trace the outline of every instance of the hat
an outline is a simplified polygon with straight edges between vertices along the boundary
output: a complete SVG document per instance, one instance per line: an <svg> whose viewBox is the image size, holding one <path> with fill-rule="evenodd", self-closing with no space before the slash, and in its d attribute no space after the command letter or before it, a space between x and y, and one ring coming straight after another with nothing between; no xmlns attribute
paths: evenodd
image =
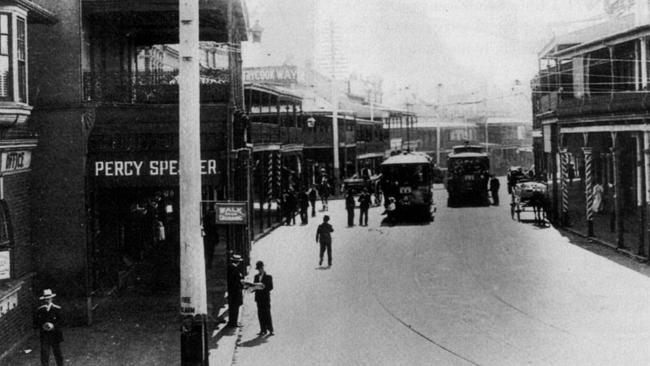
<svg viewBox="0 0 650 366"><path fill-rule="evenodd" d="M243 261L242 257L240 256L242 255L233 254L230 259L231 261L235 262L239 262Z"/></svg>
<svg viewBox="0 0 650 366"><path fill-rule="evenodd" d="M263 268L264 267L264 263L261 261L257 261L255 267L257 269Z"/></svg>
<svg viewBox="0 0 650 366"><path fill-rule="evenodd" d="M57 295L53 293L51 289L44 289L43 294L39 299L40 300L50 299L55 297Z"/></svg>

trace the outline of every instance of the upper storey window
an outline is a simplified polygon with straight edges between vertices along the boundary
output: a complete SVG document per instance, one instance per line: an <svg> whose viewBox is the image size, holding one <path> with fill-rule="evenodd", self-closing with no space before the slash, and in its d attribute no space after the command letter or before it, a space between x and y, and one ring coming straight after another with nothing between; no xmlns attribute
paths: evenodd
<svg viewBox="0 0 650 366"><path fill-rule="evenodd" d="M27 103L27 38L26 13L15 7L4 7L0 6L0 101L9 101Z"/></svg>

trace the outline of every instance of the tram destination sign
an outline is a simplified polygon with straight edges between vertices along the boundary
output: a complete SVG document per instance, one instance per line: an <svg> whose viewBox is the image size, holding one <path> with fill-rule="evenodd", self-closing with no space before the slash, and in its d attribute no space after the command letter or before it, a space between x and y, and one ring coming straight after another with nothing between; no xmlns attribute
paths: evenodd
<svg viewBox="0 0 650 366"><path fill-rule="evenodd" d="M216 216L216 224L230 224L247 225L247 202L215 202Z"/></svg>
<svg viewBox="0 0 650 366"><path fill-rule="evenodd" d="M128 177L151 176L177 176L179 173L179 165L177 160L112 160L108 161L95 161L92 166L94 177ZM201 160L201 175L217 175L217 162L215 159Z"/></svg>

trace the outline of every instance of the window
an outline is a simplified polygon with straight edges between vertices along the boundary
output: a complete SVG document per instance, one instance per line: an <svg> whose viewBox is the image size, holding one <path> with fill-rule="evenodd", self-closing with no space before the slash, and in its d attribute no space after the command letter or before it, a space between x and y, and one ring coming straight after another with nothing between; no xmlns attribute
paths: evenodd
<svg viewBox="0 0 650 366"><path fill-rule="evenodd" d="M26 23L24 18L17 17L17 27L16 31L17 35L17 63L18 71L17 69L18 85L18 101L23 102L27 102L27 80L26 61L27 57L26 38Z"/></svg>
<svg viewBox="0 0 650 366"><path fill-rule="evenodd" d="M7 99L12 97L12 87L11 70L11 58L10 25L11 15L7 13L0 13L0 99Z"/></svg>
<svg viewBox="0 0 650 366"><path fill-rule="evenodd" d="M8 206L5 200L0 200L0 249L10 247L12 243L12 230L9 217Z"/></svg>

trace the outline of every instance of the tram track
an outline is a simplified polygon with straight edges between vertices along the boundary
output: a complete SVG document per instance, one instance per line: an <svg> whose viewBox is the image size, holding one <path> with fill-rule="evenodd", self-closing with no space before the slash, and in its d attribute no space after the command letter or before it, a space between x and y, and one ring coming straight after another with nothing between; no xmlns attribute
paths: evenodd
<svg viewBox="0 0 650 366"><path fill-rule="evenodd" d="M469 364L477 366L482 366L481 364L471 359L466 357L450 348L444 345L440 342L430 337L410 324L403 318L399 316L386 305L379 297L372 280L372 267L368 267L366 275L368 286L373 297L383 310L383 311L400 324L406 329L429 343L461 360L465 361ZM372 262L376 262L380 248L380 246L376 246L374 254L375 260Z"/></svg>

